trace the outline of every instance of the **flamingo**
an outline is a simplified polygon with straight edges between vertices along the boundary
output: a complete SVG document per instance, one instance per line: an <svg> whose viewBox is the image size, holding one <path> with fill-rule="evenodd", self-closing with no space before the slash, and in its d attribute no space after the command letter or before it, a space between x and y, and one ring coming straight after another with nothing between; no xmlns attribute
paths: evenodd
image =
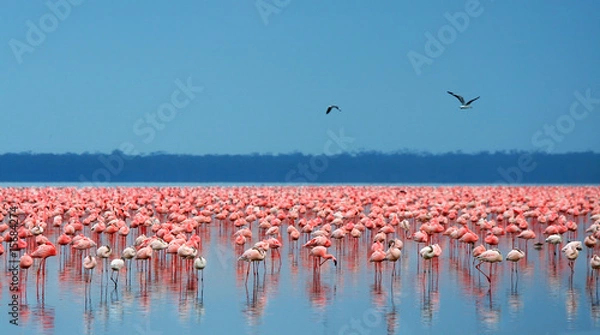
<svg viewBox="0 0 600 335"><path fill-rule="evenodd" d="M422 248L419 252L420 256L426 260L432 259L432 258L440 256L442 251L438 244L433 244L435 245L430 245Z"/></svg>
<svg viewBox="0 0 600 335"><path fill-rule="evenodd" d="M400 259L401 255L401 249L403 245L402 244L401 240L395 239L394 240L390 240L388 249L385 254L385 260L393 263L392 274L393 277L395 273L396 262Z"/></svg>
<svg viewBox="0 0 600 335"><path fill-rule="evenodd" d="M491 264L496 263L502 262L502 255L498 249L492 249L484 252L476 258L480 261L476 266L475 266L477 270L483 274L487 279L490 284L491 284L491 272L490 272L490 276L486 275L480 268L481 264L484 262L490 263L490 269L491 271Z"/></svg>
<svg viewBox="0 0 600 335"><path fill-rule="evenodd" d="M25 253L24 254L20 259L19 266L22 269L27 269L32 266L33 262L33 259L29 254Z"/></svg>
<svg viewBox="0 0 600 335"><path fill-rule="evenodd" d="M123 257L114 259L110 262L110 266L112 270L111 276L110 278L114 283L116 289L119 277L119 272L125 265L125 261ZM116 271L116 282L113 278L113 276Z"/></svg>
<svg viewBox="0 0 600 335"><path fill-rule="evenodd" d="M97 264L96 258L93 256L89 255L85 257L83 263L83 267L87 270L91 270L95 268Z"/></svg>
<svg viewBox="0 0 600 335"><path fill-rule="evenodd" d="M112 249L107 245L103 245L99 247L98 247L96 251L96 255L101 258L103 259L104 266L103 267L103 271L106 272L108 271L106 264L112 252Z"/></svg>
<svg viewBox="0 0 600 335"><path fill-rule="evenodd" d="M55 247L52 243L48 243L48 244L39 245L31 254L32 259L33 258L41 258L42 260L38 268L37 273L39 275L42 268L45 272L45 267L46 259L49 257L55 256L57 255L57 251Z"/></svg>
<svg viewBox="0 0 600 335"><path fill-rule="evenodd" d="M202 300L203 298L203 288L204 284L203 283L204 269L206 266L207 262L205 258L201 256L199 256L194 260L193 265L194 269L195 269L202 272L201 280L202 286Z"/></svg>
<svg viewBox="0 0 600 335"><path fill-rule="evenodd" d="M506 259L508 261L510 261L515 263L519 261L525 257L525 254L522 250L518 249L513 249L507 254Z"/></svg>
<svg viewBox="0 0 600 335"><path fill-rule="evenodd" d="M203 281L203 271L206 266L207 262L205 258L201 256L199 256L194 260L193 265L194 269L198 270L198 271L202 270L202 283Z"/></svg>
<svg viewBox="0 0 600 335"><path fill-rule="evenodd" d="M585 243L586 247L593 250L596 246L597 242L597 239L593 236L595 235L587 235L584 240L584 245Z"/></svg>
<svg viewBox="0 0 600 335"><path fill-rule="evenodd" d="M590 267L592 270L592 275L593 277L595 272L596 274L595 273L596 278L596 281L598 281L598 273L597 273L600 269L600 256L596 254L594 254L590 260Z"/></svg>
<svg viewBox="0 0 600 335"><path fill-rule="evenodd" d="M150 246L146 246L144 247L143 247L138 250L137 251L135 256L134 259L139 260L149 260L152 256L153 250Z"/></svg>
<svg viewBox="0 0 600 335"><path fill-rule="evenodd" d="M564 253L567 258L569 262L568 263L572 273L574 272L574 267L573 269L574 262L577 258L579 254L579 250L582 250L581 243L580 241L575 241L569 243L563 247L561 251Z"/></svg>
<svg viewBox="0 0 600 335"><path fill-rule="evenodd" d="M558 244L562 243L562 236L559 234L550 234L545 240L546 243L553 244L554 246L554 253L556 256L556 252L557 246Z"/></svg>
<svg viewBox="0 0 600 335"><path fill-rule="evenodd" d="M246 282L247 284L251 264L255 264L255 262L260 262L264 260L266 254L266 250L261 246L253 247L245 251L238 259L238 261L244 261L248 262L247 272L246 277ZM257 275L257 268L258 267L254 266L254 275Z"/></svg>
<svg viewBox="0 0 600 335"><path fill-rule="evenodd" d="M521 231L517 236L517 238L525 239L525 250L527 250L527 241L531 239L535 239L536 237L536 235L534 231L530 229L528 229Z"/></svg>
<svg viewBox="0 0 600 335"><path fill-rule="evenodd" d="M130 260L134 258L136 255L136 251L134 247L130 246L124 249L121 254L122 258Z"/></svg>
<svg viewBox="0 0 600 335"><path fill-rule="evenodd" d="M337 259L332 255L327 253L327 248L323 246L317 246L312 248L310 252L311 256L315 257L315 260L313 269L316 270L320 269L320 268L326 261L330 259L334 262L334 266L337 266ZM320 260L321 258L325 258L324 259L321 263Z"/></svg>
<svg viewBox="0 0 600 335"><path fill-rule="evenodd" d="M522 250L518 249L513 249L507 254L506 259L508 261L513 262L513 264L515 264L525 257L525 253ZM515 265L514 270L515 268L515 272L518 272L518 269Z"/></svg>
<svg viewBox="0 0 600 335"><path fill-rule="evenodd" d="M382 263L386 258L386 254L383 250L377 249L371 255L369 259L369 262L374 262L375 264L375 272L376 278L382 271Z"/></svg>

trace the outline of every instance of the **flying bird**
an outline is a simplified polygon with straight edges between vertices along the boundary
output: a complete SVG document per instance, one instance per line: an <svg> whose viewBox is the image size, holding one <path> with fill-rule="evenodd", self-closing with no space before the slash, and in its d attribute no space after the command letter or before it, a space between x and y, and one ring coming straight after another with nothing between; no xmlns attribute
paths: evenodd
<svg viewBox="0 0 600 335"><path fill-rule="evenodd" d="M336 109L339 111L341 111L341 110L338 106L334 105L331 105L327 108L326 113L327 114L328 114L332 111L331 110L335 108Z"/></svg>
<svg viewBox="0 0 600 335"><path fill-rule="evenodd" d="M463 97L454 93L450 91L446 91L451 95L452 95L458 99L461 103L460 109L468 109L473 107L471 106L470 105L470 104L480 98L479 96L465 103L465 101Z"/></svg>

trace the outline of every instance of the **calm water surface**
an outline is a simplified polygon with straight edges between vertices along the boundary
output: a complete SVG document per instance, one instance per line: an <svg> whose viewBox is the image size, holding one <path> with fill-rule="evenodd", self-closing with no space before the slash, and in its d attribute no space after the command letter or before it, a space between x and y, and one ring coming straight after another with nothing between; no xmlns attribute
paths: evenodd
<svg viewBox="0 0 600 335"><path fill-rule="evenodd" d="M526 258L513 270L507 261L494 265L491 285L475 268L465 246L451 246L447 236L439 239L444 254L437 260L426 262L417 255L422 246L399 235L405 242L401 262L397 264L397 276L391 277L391 264L384 264L382 279L376 279L373 264L369 264L371 234L364 234L358 241L346 240L341 244L334 243L328 250L338 258L337 268L330 261L324 264L320 274L314 273L308 249L300 247L307 238L303 235L298 244L290 243L283 224L281 258L267 256L265 267L261 264L256 278L251 271L247 286L245 282L246 264L236 260L245 248L235 248L232 239L233 227L214 221L201 227L202 253L208 262L201 282L194 271L188 271L178 258L156 254L150 264L132 262L129 271L122 271L117 289L100 262L91 276L82 272L80 253L69 248L60 249L58 257L48 258L46 276L36 277L37 264L27 271L20 270L18 300L21 309L18 318L19 328L10 324L11 280L8 251L0 257L0 270L3 275L0 281L0 328L2 334L175 334L229 334L234 333L257 334L449 334L597 334L600 330L600 305L598 285L591 281L587 248L580 252L573 275L562 252L555 255L551 246L545 245L538 251L529 243ZM132 243L137 231L126 237L100 235L101 243L113 245L119 251ZM572 238L583 240L583 229L590 224L580 217L578 234ZM505 256L511 248L509 239L503 238L499 248ZM55 240L61 231L50 231L51 240ZM258 229L253 226L253 242L257 240ZM489 264L483 264L481 269L489 273Z"/></svg>

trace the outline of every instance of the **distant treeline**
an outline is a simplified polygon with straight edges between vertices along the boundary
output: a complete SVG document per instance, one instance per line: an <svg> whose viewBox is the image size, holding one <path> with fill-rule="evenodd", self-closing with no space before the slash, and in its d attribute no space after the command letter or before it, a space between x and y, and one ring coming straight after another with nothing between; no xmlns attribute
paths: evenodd
<svg viewBox="0 0 600 335"><path fill-rule="evenodd" d="M28 153L0 155L0 182L86 182L90 183L113 182L188 182L193 183L216 182L263 183L506 183L573 183L600 184L600 154L591 152L560 154L513 152L491 153L487 152L474 154L456 153L436 154L363 152L356 154L323 155L313 156L299 153L272 155L253 154L249 155L176 155L159 153L141 156L129 156L119 151L108 154L32 154Z"/></svg>

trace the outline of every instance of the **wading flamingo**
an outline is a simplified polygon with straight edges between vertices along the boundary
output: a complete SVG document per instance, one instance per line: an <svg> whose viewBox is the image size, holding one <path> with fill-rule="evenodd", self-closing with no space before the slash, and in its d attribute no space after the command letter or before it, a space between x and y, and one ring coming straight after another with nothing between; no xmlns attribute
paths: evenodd
<svg viewBox="0 0 600 335"><path fill-rule="evenodd" d="M596 281L598 281L598 273L600 270L600 256L594 254L590 260L590 266L592 270L592 278L593 278L595 274L595 278L596 276Z"/></svg>
<svg viewBox="0 0 600 335"><path fill-rule="evenodd" d="M85 257L83 261L83 267L90 272L90 275L92 273L97 264L96 258L93 256L89 255Z"/></svg>
<svg viewBox="0 0 600 335"><path fill-rule="evenodd" d="M198 271L202 271L201 281L203 282L203 271L206 266L207 262L205 258L201 256L199 256L194 260L193 265L194 269L195 269Z"/></svg>
<svg viewBox="0 0 600 335"><path fill-rule="evenodd" d="M117 259L113 259L110 263L110 266L112 270L111 277L111 279L114 283L116 289L119 277L119 271L125 266L125 262L123 258L115 258ZM113 279L113 276L116 271L116 279L117 280Z"/></svg>
<svg viewBox="0 0 600 335"><path fill-rule="evenodd" d="M491 249L493 250L488 250L484 252L476 258L480 261L476 266L475 266L477 270L483 274L487 279L490 284L491 284L491 264L496 263L502 262L502 255L498 249ZM491 263L490 264L490 274L489 276L484 273L480 268L480 267L483 262Z"/></svg>
<svg viewBox="0 0 600 335"><path fill-rule="evenodd" d="M327 248L323 246L317 246L313 248L312 248L310 252L311 256L315 257L315 259L313 269L316 270L320 270L320 268L326 261L330 259L334 262L334 266L337 266L337 259L332 255L327 253ZM321 263L321 258L325 258L324 259Z"/></svg>
<svg viewBox="0 0 600 335"><path fill-rule="evenodd" d="M389 247L385 255L385 260L393 263L392 274L392 276L394 276L396 271L395 272L396 262L400 259L401 255L401 249L403 245L402 244L401 240L397 239L394 239L389 241Z"/></svg>
<svg viewBox="0 0 600 335"><path fill-rule="evenodd" d="M31 254L31 258L41 258L42 260L38 268L37 274L39 275L41 270L45 271L46 258L58 255L55 246L51 243L48 244L39 245Z"/></svg>
<svg viewBox="0 0 600 335"><path fill-rule="evenodd" d="M251 264L253 264L254 276L258 275L257 268L254 262L260 262L264 260L266 253L265 249L261 246L257 247L253 247L245 251L238 259L238 261L244 261L248 262L246 280L245 282L247 283Z"/></svg>

